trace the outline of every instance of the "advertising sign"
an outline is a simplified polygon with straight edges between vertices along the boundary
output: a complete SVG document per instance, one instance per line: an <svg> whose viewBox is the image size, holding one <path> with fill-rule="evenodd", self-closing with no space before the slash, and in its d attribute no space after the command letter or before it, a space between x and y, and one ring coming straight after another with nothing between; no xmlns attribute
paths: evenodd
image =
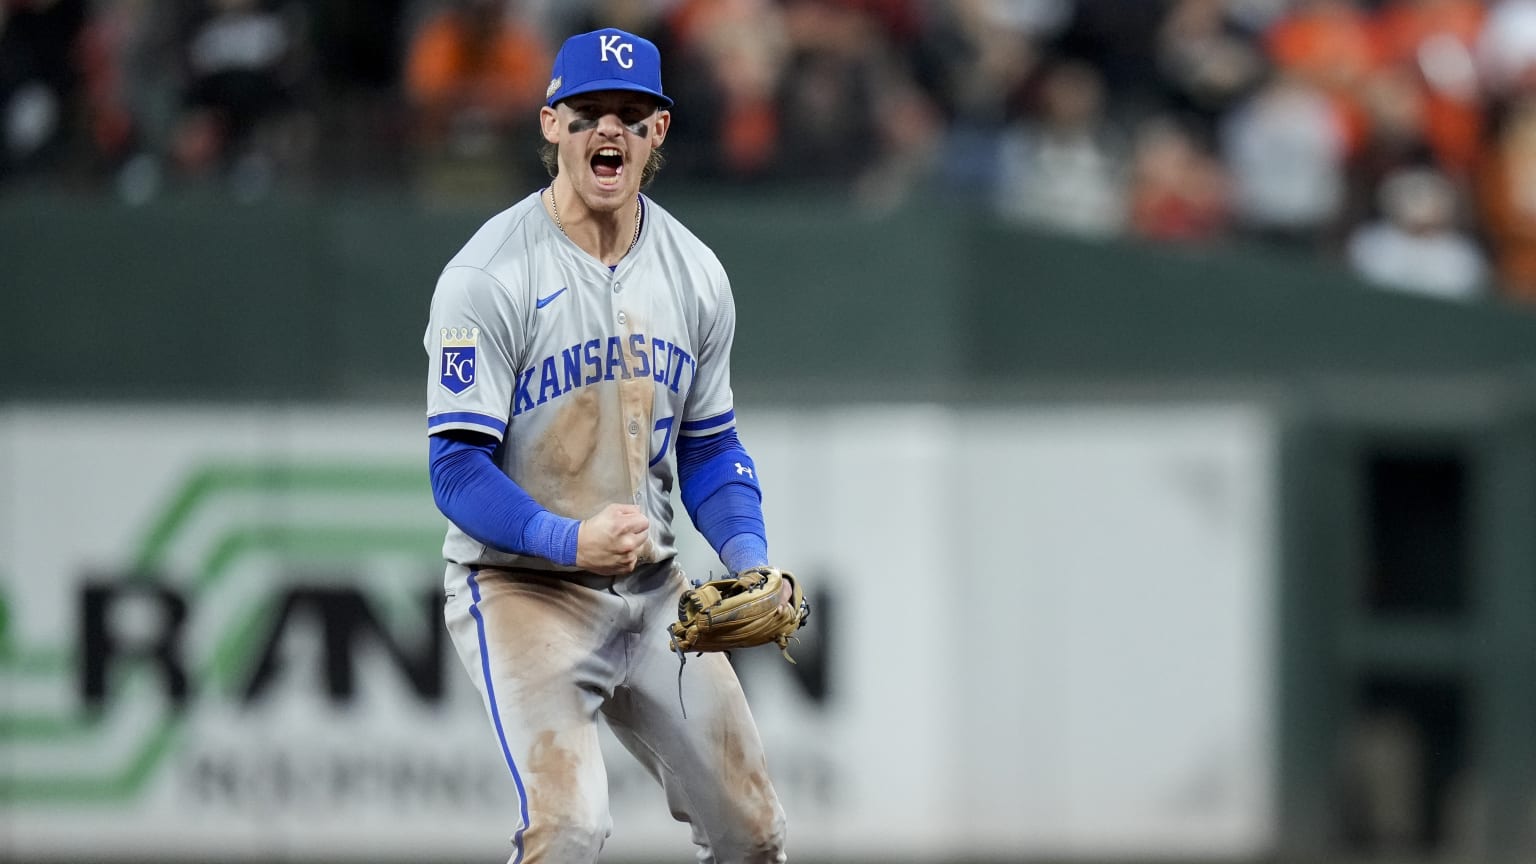
<svg viewBox="0 0 1536 864"><path fill-rule="evenodd" d="M1267 849L1272 831L1274 448L1269 418L1240 406L1140 406L971 411L922 406L762 413L743 407L741 435L761 470L772 559L803 577L814 612L789 665L772 648L733 657L763 733L796 858L930 861L938 857L1245 854ZM20 406L0 413L0 858L50 860L504 860L518 805L479 699L447 639L442 620L442 518L432 502L420 412L373 407L297 406L282 410ZM660 790L610 737L605 741L614 823L605 861L677 860L690 853L687 827L672 821ZM696 578L722 575L720 563L691 529L683 531L681 563Z"/></svg>

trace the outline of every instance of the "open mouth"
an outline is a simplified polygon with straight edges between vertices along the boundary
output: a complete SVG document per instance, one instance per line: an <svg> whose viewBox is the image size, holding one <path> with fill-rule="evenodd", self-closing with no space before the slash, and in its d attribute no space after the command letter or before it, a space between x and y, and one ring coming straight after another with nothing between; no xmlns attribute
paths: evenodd
<svg viewBox="0 0 1536 864"><path fill-rule="evenodd" d="M590 160L591 167L594 174L601 182L616 182L623 172L624 160L622 154L617 148L606 147L597 151Z"/></svg>

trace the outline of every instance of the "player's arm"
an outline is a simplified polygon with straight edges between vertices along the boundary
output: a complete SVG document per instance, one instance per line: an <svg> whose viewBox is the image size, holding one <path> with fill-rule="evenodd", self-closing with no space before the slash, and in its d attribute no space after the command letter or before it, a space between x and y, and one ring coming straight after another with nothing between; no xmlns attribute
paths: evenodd
<svg viewBox="0 0 1536 864"><path fill-rule="evenodd" d="M768 563L766 537L756 467L737 436L730 384L730 358L735 332L735 304L728 277L716 259L713 276L714 291L701 308L698 360L676 446L680 498L695 526L732 573Z"/></svg>
<svg viewBox="0 0 1536 864"><path fill-rule="evenodd" d="M756 468L733 427L705 436L681 436L677 442L678 479L682 501L695 526L732 573L768 563L766 532L761 506L761 492L756 475Z"/></svg>
<svg viewBox="0 0 1536 864"><path fill-rule="evenodd" d="M473 539L504 552L541 557L560 565L573 566L606 575L621 575L632 571L649 525L644 516L634 505L610 505L584 522L560 516L542 507L523 488L499 469L492 457L498 442L491 436L467 430L449 430L430 436L430 477L435 501L442 513Z"/></svg>
<svg viewBox="0 0 1536 864"><path fill-rule="evenodd" d="M570 566L576 563L578 521L553 514L544 508L497 466L492 456L498 442L490 436L466 430L450 430L430 436L430 477L435 501L442 513L473 539L504 552L543 557L555 563Z"/></svg>

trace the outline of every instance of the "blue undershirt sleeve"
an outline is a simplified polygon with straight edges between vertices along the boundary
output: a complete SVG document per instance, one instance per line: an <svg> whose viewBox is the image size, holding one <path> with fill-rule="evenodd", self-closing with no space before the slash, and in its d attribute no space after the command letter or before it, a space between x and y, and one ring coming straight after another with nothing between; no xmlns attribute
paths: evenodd
<svg viewBox="0 0 1536 864"><path fill-rule="evenodd" d="M708 436L681 436L677 442L678 481L683 503L695 526L732 573L768 563L766 532L761 507L761 491L756 478L756 468L733 428Z"/></svg>
<svg viewBox="0 0 1536 864"><path fill-rule="evenodd" d="M430 436L430 477L435 501L440 511L471 538L504 552L542 557L562 566L575 565L579 522L547 511L497 466L492 456L498 443L487 435L457 430Z"/></svg>

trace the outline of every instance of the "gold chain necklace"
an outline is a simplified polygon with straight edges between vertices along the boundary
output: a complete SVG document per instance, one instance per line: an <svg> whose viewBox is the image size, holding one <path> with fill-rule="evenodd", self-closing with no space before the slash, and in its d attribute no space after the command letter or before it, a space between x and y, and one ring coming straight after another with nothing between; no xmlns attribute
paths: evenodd
<svg viewBox="0 0 1536 864"><path fill-rule="evenodd" d="M631 241L624 254L627 255L637 243L642 223L642 208L637 195L634 229ZM559 213L555 190L551 184L549 189L553 219L561 233L565 233Z"/></svg>

